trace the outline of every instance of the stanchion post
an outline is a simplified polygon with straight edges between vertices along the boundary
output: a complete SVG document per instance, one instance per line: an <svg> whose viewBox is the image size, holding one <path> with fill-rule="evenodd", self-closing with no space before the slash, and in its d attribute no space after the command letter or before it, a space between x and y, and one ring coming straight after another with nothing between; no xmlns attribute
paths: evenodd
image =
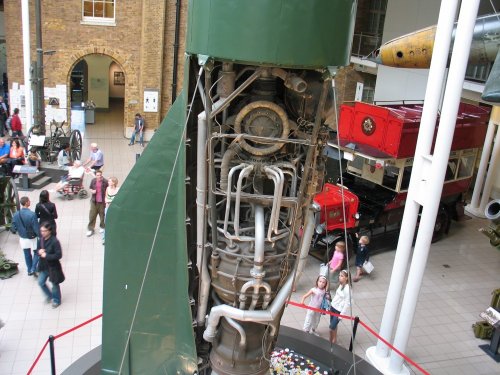
<svg viewBox="0 0 500 375"><path fill-rule="evenodd" d="M353 326L351 339L349 349L350 352L352 352L353 348L353 342L355 338L357 330L358 325L360 320L358 316L357 315L354 319L354 323Z"/></svg>
<svg viewBox="0 0 500 375"><path fill-rule="evenodd" d="M51 369L51 373L52 375L56 375L55 359L54 342L54 336L50 335L49 338L49 347L50 353Z"/></svg>

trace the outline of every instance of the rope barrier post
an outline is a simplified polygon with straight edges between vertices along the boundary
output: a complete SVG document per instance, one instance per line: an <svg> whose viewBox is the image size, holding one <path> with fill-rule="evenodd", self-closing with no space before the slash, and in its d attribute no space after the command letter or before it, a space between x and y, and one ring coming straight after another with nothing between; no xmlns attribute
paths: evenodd
<svg viewBox="0 0 500 375"><path fill-rule="evenodd" d="M354 321L352 333L349 349L350 352L352 352L353 348L353 342L355 338L357 330L358 325L360 320L358 316L357 315L354 319Z"/></svg>
<svg viewBox="0 0 500 375"><path fill-rule="evenodd" d="M56 375L55 362L54 340L54 337L55 336L51 335L49 337L49 347L50 353L51 371L51 375Z"/></svg>

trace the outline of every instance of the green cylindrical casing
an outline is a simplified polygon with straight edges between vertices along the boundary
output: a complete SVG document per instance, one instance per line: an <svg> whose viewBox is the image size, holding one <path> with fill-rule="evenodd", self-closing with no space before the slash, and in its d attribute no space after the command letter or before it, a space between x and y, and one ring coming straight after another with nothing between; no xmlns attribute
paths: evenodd
<svg viewBox="0 0 500 375"><path fill-rule="evenodd" d="M323 68L327 66L343 66L349 64L349 60L355 19L356 0L190 0L186 49L188 53L206 55L216 59L256 65L268 65L295 68Z"/></svg>

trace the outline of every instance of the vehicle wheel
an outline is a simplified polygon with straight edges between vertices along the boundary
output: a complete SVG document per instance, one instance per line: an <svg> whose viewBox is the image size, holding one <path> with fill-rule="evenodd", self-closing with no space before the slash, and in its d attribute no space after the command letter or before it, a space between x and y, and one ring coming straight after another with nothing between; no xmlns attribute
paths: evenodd
<svg viewBox="0 0 500 375"><path fill-rule="evenodd" d="M13 179L7 176L0 179L0 224L6 227L10 228L12 221L13 216L20 208L19 197L16 185Z"/></svg>
<svg viewBox="0 0 500 375"><path fill-rule="evenodd" d="M88 197L88 193L85 189L81 189L78 193L78 197L81 199L84 199Z"/></svg>
<svg viewBox="0 0 500 375"><path fill-rule="evenodd" d="M70 153L71 159L72 161L76 160L80 160L81 156L82 148L82 137L80 131L76 130L73 130L70 135L69 143L70 147Z"/></svg>
<svg viewBox="0 0 500 375"><path fill-rule="evenodd" d="M450 216L446 208L442 207L439 210L437 215L432 239L432 243L434 243L442 239L450 223Z"/></svg>

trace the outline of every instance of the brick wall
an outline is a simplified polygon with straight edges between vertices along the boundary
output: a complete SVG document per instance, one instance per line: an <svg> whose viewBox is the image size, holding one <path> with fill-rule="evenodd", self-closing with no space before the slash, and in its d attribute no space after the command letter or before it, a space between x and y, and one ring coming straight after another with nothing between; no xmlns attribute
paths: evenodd
<svg viewBox="0 0 500 375"><path fill-rule="evenodd" d="M57 50L53 56L44 58L45 87L54 87L59 84L67 85L68 103L70 99L69 78L74 65L82 58L90 54L101 54L109 56L121 67L125 74L125 99L124 124L132 124L135 112L143 112L143 89L157 89L159 93L159 113L144 113L149 130L156 128L170 107L172 75L173 46L175 26L175 2L160 0L130 0L117 2L116 11L116 26L102 26L82 24L82 0L44 0L42 4L42 32L43 50ZM13 82L24 83L21 14L20 2L16 1L5 2L5 24L7 47L7 65L11 89ZM187 0L182 3L182 13L179 53L179 77L177 81L182 82L186 11ZM35 0L30 0L31 61L36 60L35 14L34 10Z"/></svg>

